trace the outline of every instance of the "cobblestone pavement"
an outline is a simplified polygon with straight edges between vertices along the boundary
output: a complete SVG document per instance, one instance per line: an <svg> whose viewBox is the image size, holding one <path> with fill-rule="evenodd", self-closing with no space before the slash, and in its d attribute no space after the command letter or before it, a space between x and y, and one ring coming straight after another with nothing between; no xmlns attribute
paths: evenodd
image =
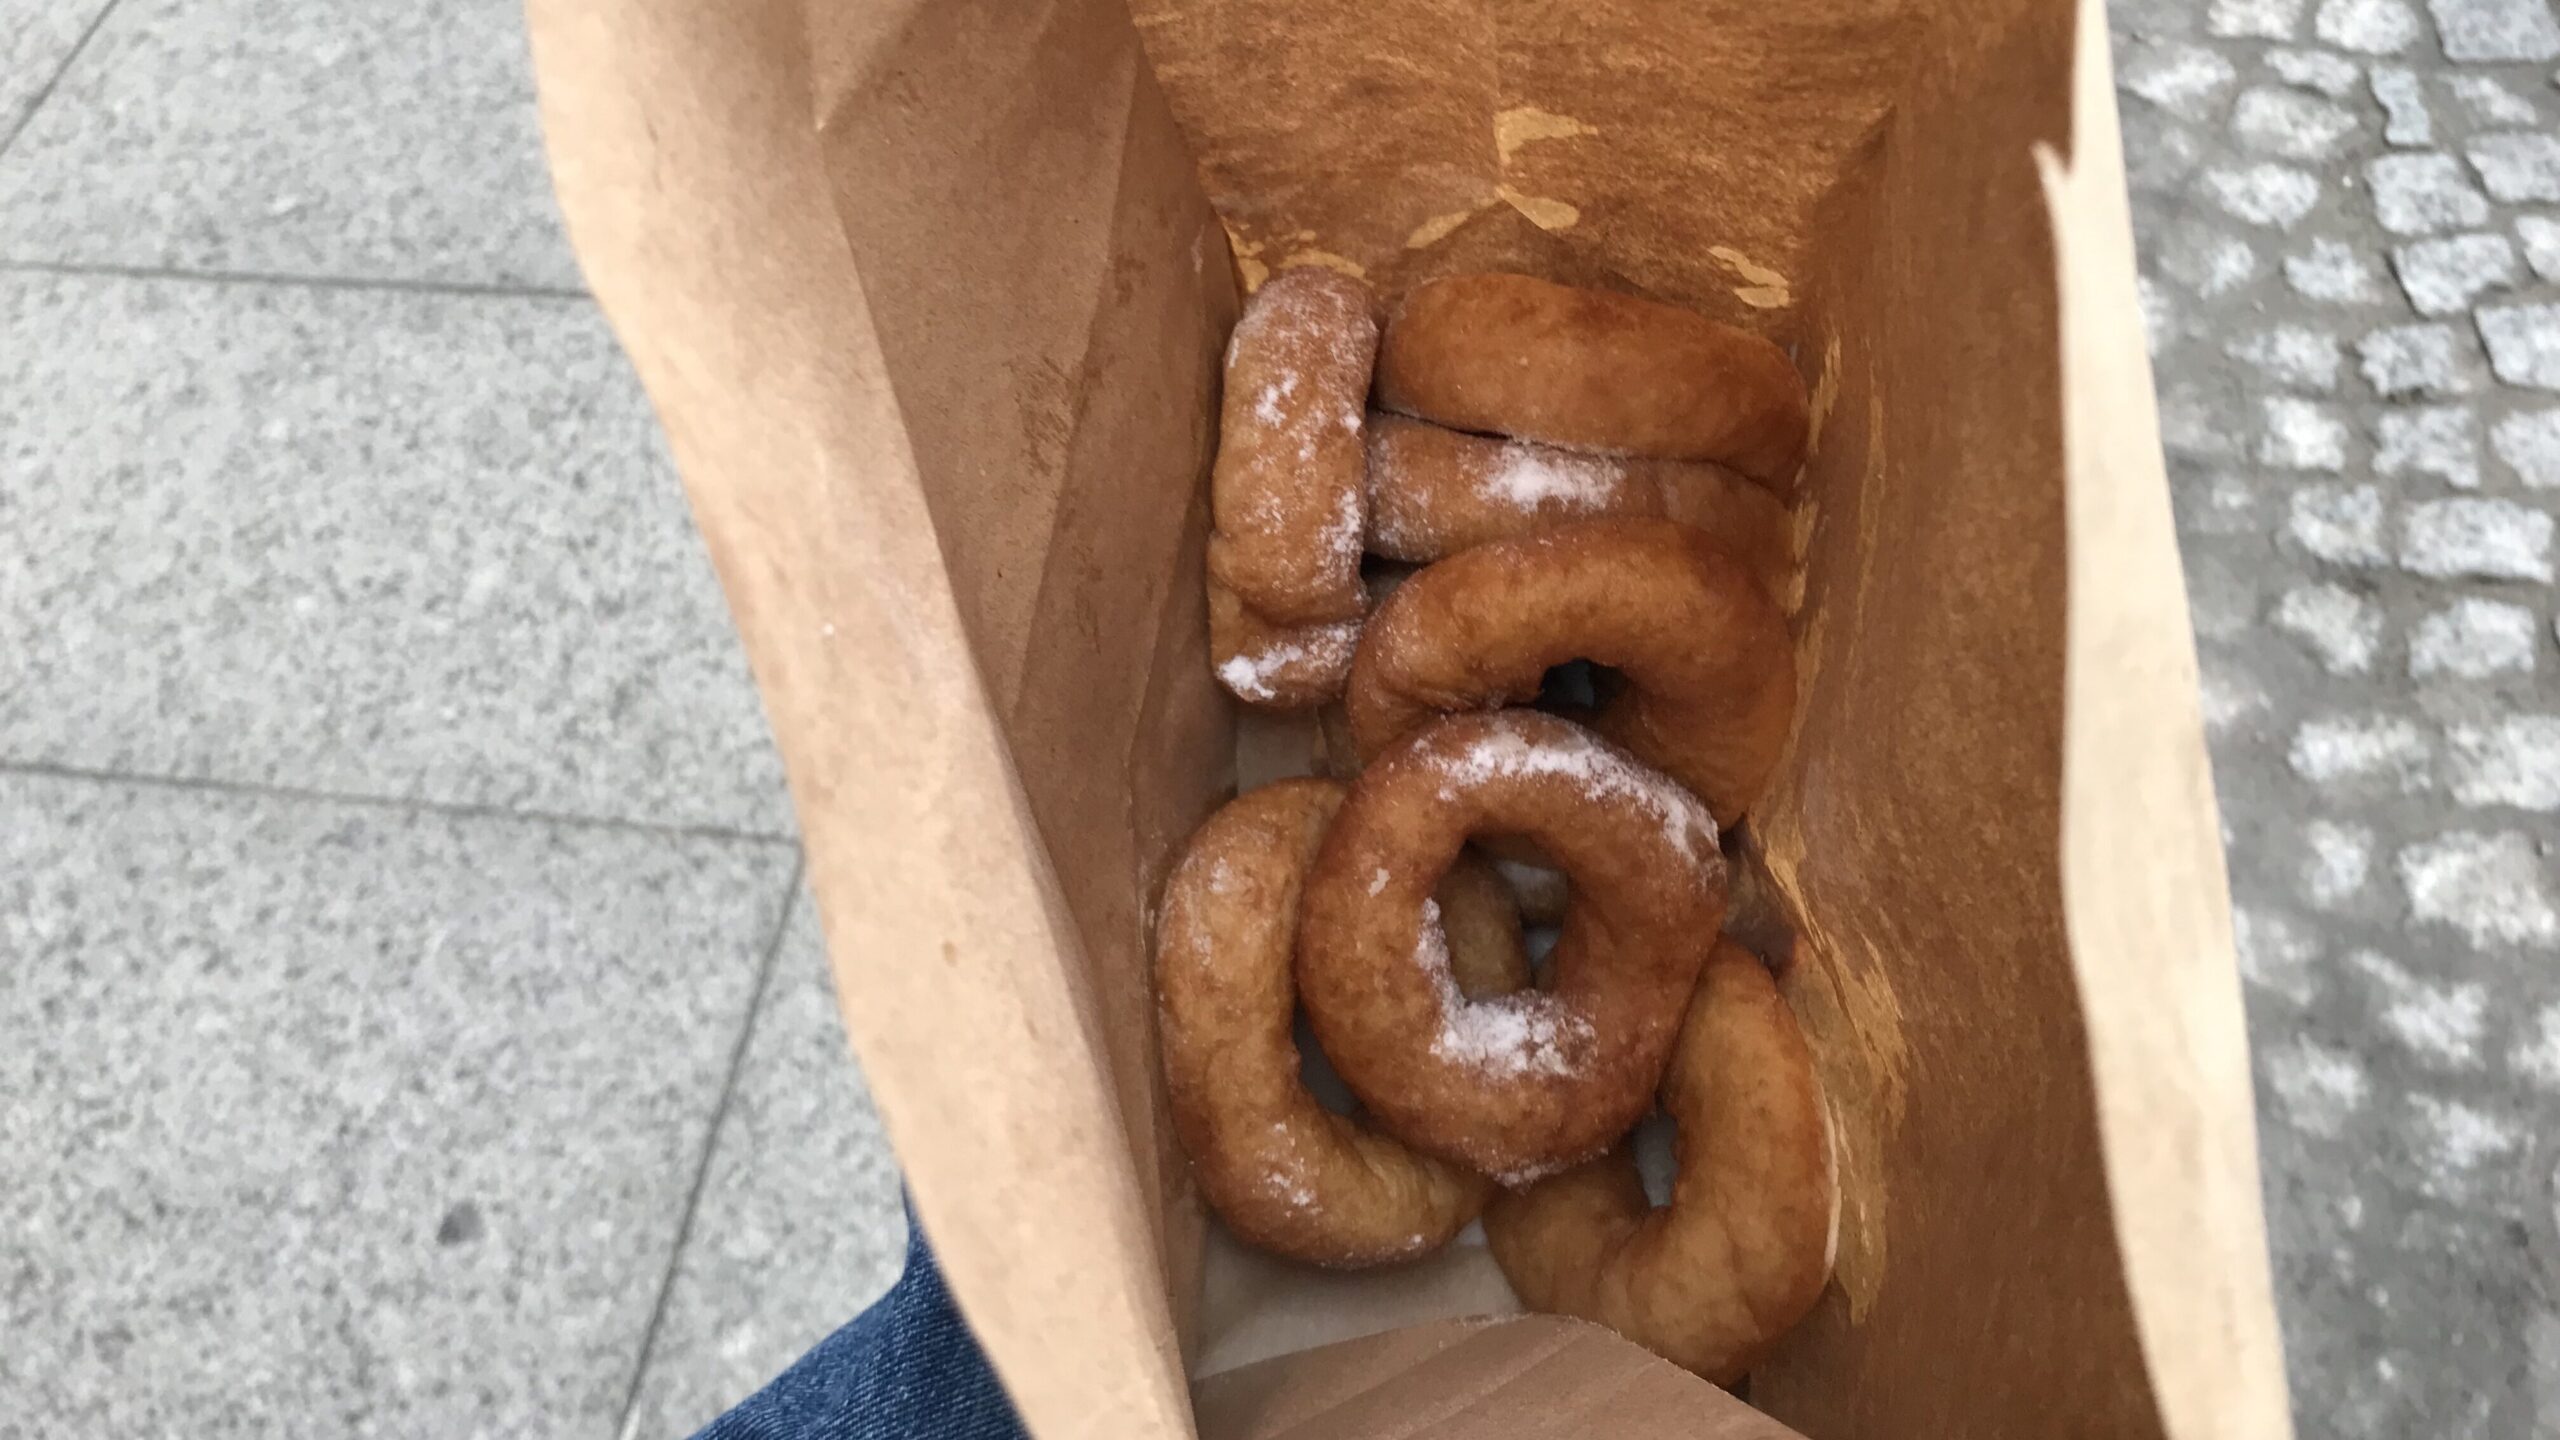
<svg viewBox="0 0 2560 1440"><path fill-rule="evenodd" d="M2298 1424L2302 1437L2560 1437L2560 902L2551 849L2560 829L2560 687L2554 673L2554 521L2560 466L2560 25L2541 0L2118 0L2112 16L2147 313L2203 666L2256 1056L2268 1201Z"/></svg>

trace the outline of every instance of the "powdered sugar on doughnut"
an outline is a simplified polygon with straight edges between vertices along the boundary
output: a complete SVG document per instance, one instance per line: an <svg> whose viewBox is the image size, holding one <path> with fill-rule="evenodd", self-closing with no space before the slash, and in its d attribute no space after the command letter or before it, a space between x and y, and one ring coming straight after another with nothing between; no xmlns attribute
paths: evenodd
<svg viewBox="0 0 2560 1440"><path fill-rule="evenodd" d="M1588 1021L1547 996L1530 991L1471 1003L1458 989L1452 975L1446 935L1436 901L1424 901L1413 960L1434 985L1442 1020L1430 1047L1434 1056L1493 1077L1572 1074L1576 1049L1586 1053L1596 1039Z"/></svg>
<svg viewBox="0 0 2560 1440"><path fill-rule="evenodd" d="M1268 702L1281 695L1276 682L1288 675L1338 670L1349 663L1361 631L1361 622L1348 621L1293 629L1287 637L1235 655L1216 667L1218 678L1235 694L1249 701Z"/></svg>
<svg viewBox="0 0 2560 1440"><path fill-rule="evenodd" d="M1357 565L1364 538L1364 495L1357 486L1340 491L1328 526L1317 539L1324 551L1335 563Z"/></svg>
<svg viewBox="0 0 2560 1440"><path fill-rule="evenodd" d="M1570 513L1587 513L1614 509L1621 504L1627 471L1622 462L1602 457L1576 455L1550 448L1513 442L1503 446L1493 467L1477 479L1475 490L1480 497L1527 513L1549 505Z"/></svg>
<svg viewBox="0 0 2560 1440"><path fill-rule="evenodd" d="M1256 399L1254 410L1255 417L1266 425L1279 426L1287 419L1282 403L1295 393L1299 384L1299 376L1293 372L1283 372L1276 381L1263 387Z"/></svg>
<svg viewBox="0 0 2560 1440"><path fill-rule="evenodd" d="M1318 1197L1305 1178L1306 1158L1301 1152L1297 1135L1288 1124L1274 1121L1269 1125L1269 1138L1276 1150L1259 1179L1258 1186L1264 1193L1303 1211L1314 1208Z"/></svg>
<svg viewBox="0 0 2560 1440"><path fill-rule="evenodd" d="M1572 781L1593 798L1627 804L1656 821L1680 855L1694 863L1701 860L1700 838L1708 854L1715 852L1718 830L1707 808L1685 788L1582 731L1570 731L1570 738L1552 744L1533 741L1505 718L1455 758L1433 757L1433 766L1447 781L1439 793L1442 801L1455 801L1458 787L1482 784L1499 777L1558 776Z"/></svg>

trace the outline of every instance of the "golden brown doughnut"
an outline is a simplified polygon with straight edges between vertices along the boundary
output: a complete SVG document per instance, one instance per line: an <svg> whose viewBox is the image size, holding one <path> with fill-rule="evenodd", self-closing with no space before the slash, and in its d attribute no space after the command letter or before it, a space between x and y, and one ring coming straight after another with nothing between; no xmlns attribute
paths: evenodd
<svg viewBox="0 0 2560 1440"><path fill-rule="evenodd" d="M1377 362L1377 393L1383 407L1452 427L1604 452L1720 462L1781 491L1792 484L1807 444L1810 409L1806 384L1784 352L1768 341L1675 306L1508 274L1477 274L1430 281L1405 293L1388 318Z"/></svg>
<svg viewBox="0 0 2560 1440"><path fill-rule="evenodd" d="M1359 750L1373 756L1437 712L1512 704L1534 697L1546 669L1578 657L1621 670L1629 687L1597 712L1593 728L1679 780L1709 804L1719 824L1731 824L1758 797L1775 767L1793 720L1795 657L1785 620L1745 570L1694 529L1664 519L1579 521L1531 536L1478 546L1428 567L1404 583L1370 618L1344 696Z"/></svg>
<svg viewBox="0 0 2560 1440"><path fill-rule="evenodd" d="M1345 802L1306 882L1298 960L1299 993L1324 1052L1382 1129L1421 1149L1516 1185L1600 1153L1643 1113L1667 1056L1682 1006L1722 920L1725 880L1714 820L1689 792L1583 728L1530 710L1443 718L1371 760ZM1473 833L1527 834L1572 876L1572 899L1549 963L1550 988L1470 1003L1451 984L1440 933L1427 922L1434 887Z"/></svg>
<svg viewBox="0 0 2560 1440"><path fill-rule="evenodd" d="M1230 692L1250 705L1275 710L1304 710L1337 698L1344 687L1363 624L1358 620L1294 626L1276 625L1255 612L1234 592L1212 578L1208 583L1211 660L1215 674Z"/></svg>
<svg viewBox="0 0 2560 1440"><path fill-rule="evenodd" d="M1366 607L1359 571L1365 520L1363 417L1377 342L1372 297L1363 283L1330 270L1304 266L1279 272L1247 301L1226 352L1219 446L1211 481L1212 524L1207 554L1209 574L1276 627L1356 620Z"/></svg>
<svg viewBox="0 0 2560 1440"><path fill-rule="evenodd" d="M1792 566L1793 528L1786 504L1769 491L1714 462L1615 457L1470 434L1383 412L1372 412L1367 426L1368 546L1371 553L1401 561L1427 563L1478 544L1525 535L1567 521L1608 516L1663 516L1698 528L1752 571L1773 594L1782 593Z"/></svg>
<svg viewBox="0 0 2560 1440"><path fill-rule="evenodd" d="M1492 1251L1524 1306L1601 1323L1717 1384L1732 1384L1814 1305L1828 1278L1836 1217L1835 1177L1821 1092L1804 1036L1765 968L1748 952L1725 941L1707 961L1660 1089L1661 1105L1677 1126L1678 1173L1669 1205L1650 1207L1630 1147L1492 1202L1483 1220Z"/></svg>
<svg viewBox="0 0 2560 1440"><path fill-rule="evenodd" d="M1277 1253L1327 1266L1363 1266L1410 1258L1437 1247L1476 1216L1491 1187L1481 1177L1417 1153L1319 1105L1300 1082L1300 1056L1291 1034L1296 994L1291 961L1303 879L1345 791L1332 781L1294 778L1246 793L1222 808L1194 834L1166 886L1157 937L1156 974L1162 1049L1175 1124L1205 1199L1241 1239ZM1452 872L1436 895L1455 969L1471 992L1497 994L1526 984L1529 972L1516 918L1498 881L1480 868Z"/></svg>
<svg viewBox="0 0 2560 1440"><path fill-rule="evenodd" d="M1321 773L1345 782L1356 779L1362 764L1352 738L1347 715L1338 699L1323 706L1317 715L1321 750Z"/></svg>

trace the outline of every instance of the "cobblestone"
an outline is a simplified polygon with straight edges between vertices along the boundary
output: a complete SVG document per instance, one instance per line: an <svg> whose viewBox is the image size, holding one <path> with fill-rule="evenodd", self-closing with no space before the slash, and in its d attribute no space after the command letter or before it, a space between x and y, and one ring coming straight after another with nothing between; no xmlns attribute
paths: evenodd
<svg viewBox="0 0 2560 1440"><path fill-rule="evenodd" d="M2297 730L2289 754L2290 765L2299 776L2314 783L2413 792L2431 787L2432 747L2424 730L2411 720L2391 716L2324 716L2307 721Z"/></svg>
<svg viewBox="0 0 2560 1440"><path fill-rule="evenodd" d="M2422 315L2443 316L2464 313L2482 293L2511 287L2518 275L2514 246L2503 236L2490 232L2419 241L2396 249L2392 260L2405 295Z"/></svg>
<svg viewBox="0 0 2560 1440"><path fill-rule="evenodd" d="M2531 580L2547 583L2554 579L2551 552L2553 521L2549 515L2505 500L2458 498L2422 502L2407 510L2399 559L2404 569L2429 577Z"/></svg>
<svg viewBox="0 0 2560 1440"><path fill-rule="evenodd" d="M2361 368L2369 384L2383 397L2460 394L2474 388L2463 368L2463 338L2448 325L2432 324L2391 327L2369 333L2357 346Z"/></svg>
<svg viewBox="0 0 2560 1440"><path fill-rule="evenodd" d="M2269 397L2262 402L2263 430L2257 457L2262 464L2288 469L2337 471L2345 468L2349 429L2333 410L2311 401L2287 397Z"/></svg>
<svg viewBox="0 0 2560 1440"><path fill-rule="evenodd" d="M2189 121L2204 121L2213 118L2238 74L2232 63L2210 47L2188 44L2171 44L2130 51L2119 69L2120 85L2170 114Z"/></svg>
<svg viewBox="0 0 2560 1440"><path fill-rule="evenodd" d="M2362 82L2362 72L2354 62L2342 57L2315 50L2271 49L2263 57L2268 69L2286 83L2335 99L2343 99L2353 94Z"/></svg>
<svg viewBox="0 0 2560 1440"><path fill-rule="evenodd" d="M2191 571L2206 724L2225 816L2236 924L2255 1046L2271 1231L2300 1440L2510 1440L2560 1434L2560 1032L2560 667L2545 659L2560 638L2560 281L2560 0L2114 0L2137 227L2182 547Z"/></svg>
<svg viewBox="0 0 2560 1440"><path fill-rule="evenodd" d="M2211 170L2205 175L2206 190L2226 213L2247 223L2284 230L2292 229L2319 201L2322 186L2314 175L2298 168L2270 162Z"/></svg>
<svg viewBox="0 0 2560 1440"><path fill-rule="evenodd" d="M2318 584L2291 589L2280 599L2274 618L2277 625L2299 639L2332 674L2358 674L2369 669L2382 631L2382 612L2373 601L2335 584Z"/></svg>
<svg viewBox="0 0 2560 1440"><path fill-rule="evenodd" d="M2164 244L2159 262L2165 274L2204 298L2214 298L2246 285L2259 272L2258 256L2246 241L2217 229L2196 225L2184 228Z"/></svg>
<svg viewBox="0 0 2560 1440"><path fill-rule="evenodd" d="M2386 1031L2429 1066L2467 1068L2476 1065L2487 1027L2489 997L2486 987L2473 981L2449 983L2416 974L2376 951L2360 950L2348 956L2348 964L2368 977L2383 996L2380 1018Z"/></svg>
<svg viewBox="0 0 2560 1440"><path fill-rule="evenodd" d="M2373 468L2382 475L2429 474L2456 488L2476 488L2482 479L2471 411L2455 406L2432 406L2384 412L2380 417Z"/></svg>
<svg viewBox="0 0 2560 1440"><path fill-rule="evenodd" d="M2408 68L2375 66L2369 82L2374 97L2385 113L2384 140L2394 146L2425 147L2435 141L2431 118L2417 72Z"/></svg>
<svg viewBox="0 0 2560 1440"><path fill-rule="evenodd" d="M2531 838L2516 830L2489 834L2457 830L2404 848L2398 859L2400 874L2410 899L2412 917L2420 922L2446 925L2462 933L2475 949L2524 944L2548 947L2560 941L2560 917L2544 874L2540 851Z"/></svg>
<svg viewBox="0 0 2560 1440"><path fill-rule="evenodd" d="M2560 1092L2560 1004L2542 1009L2533 1030L2517 1042L2510 1061L2521 1075L2546 1088Z"/></svg>
<svg viewBox="0 0 2560 1440"><path fill-rule="evenodd" d="M2477 137L2466 146L2466 154L2491 198L2503 202L2560 201L2560 136L2530 133L2501 133Z"/></svg>
<svg viewBox="0 0 2560 1440"><path fill-rule="evenodd" d="M2490 725L2456 725L2447 731L2449 781L2456 801L2468 806L2504 806L2539 812L2560 810L2560 718L2539 715L2507 716Z"/></svg>
<svg viewBox="0 0 2560 1440"><path fill-rule="evenodd" d="M2371 485L2321 485L2298 488L2291 497L2288 531L2295 543L2315 558L2346 565L2367 566L2386 563L2389 557L2384 538L2385 513L2380 489Z"/></svg>
<svg viewBox="0 0 2560 1440"><path fill-rule="evenodd" d="M2536 626L2532 611L2521 605L2468 596L2423 618L2413 631L2410 646L2410 675L2418 680L2440 675L2475 680L2505 674L2530 672L2535 666Z"/></svg>
<svg viewBox="0 0 2560 1440"><path fill-rule="evenodd" d="M2308 1134L2326 1137L2338 1136L2350 1118L2363 1107L2371 1087L2362 1064L2354 1055L2305 1038L2275 1048L2261 1063L2262 1075L2292 1124Z"/></svg>
<svg viewBox="0 0 2560 1440"><path fill-rule="evenodd" d="M2447 79L2447 87L2468 114L2474 124L2483 127L2534 125L2541 123L2540 112L2531 101L2521 97L2494 78L2485 75L2455 74Z"/></svg>
<svg viewBox="0 0 2560 1440"><path fill-rule="evenodd" d="M2499 420L2490 431L2491 450L2527 485L2536 488L2560 488L2560 408L2514 414Z"/></svg>
<svg viewBox="0 0 2560 1440"><path fill-rule="evenodd" d="M2560 56L2560 29L2544 0L2429 0L2446 57L2456 61L2546 61Z"/></svg>
<svg viewBox="0 0 2560 1440"><path fill-rule="evenodd" d="M2280 911L2259 907L2241 906L2234 911L2234 938L2236 955L2245 981L2298 1004L2307 1004L2315 997L2320 956L2318 940L2300 921Z"/></svg>
<svg viewBox="0 0 2560 1440"><path fill-rule="evenodd" d="M2481 226L2490 216L2488 201L2472 184L2458 160L2446 153L2430 153L2382 156L2369 163L2366 174L2377 218L2383 228L2395 234L2414 235Z"/></svg>
<svg viewBox="0 0 2560 1440"><path fill-rule="evenodd" d="M2377 55L2396 54L2409 48L2419 38L2420 26L2416 15L2400 0L2324 0L2315 17L2315 31L2319 39L2344 50Z"/></svg>
<svg viewBox="0 0 2560 1440"><path fill-rule="evenodd" d="M2315 238L2302 254L2286 258L2284 268L2288 284L2305 298L2336 304L2360 304L2372 301L2379 294L2373 266L2349 246L2333 238Z"/></svg>
<svg viewBox="0 0 2560 1440"><path fill-rule="evenodd" d="M2560 280L2560 220L2541 216L2522 216L2516 221L2516 231L2530 267L2539 278L2546 280Z"/></svg>
<svg viewBox="0 0 2560 1440"><path fill-rule="evenodd" d="M2244 148L2293 160L2322 160L2334 155L2356 128L2355 115L2337 103L2287 87L2257 86L2242 93L2234 105L2230 128Z"/></svg>
<svg viewBox="0 0 2560 1440"><path fill-rule="evenodd" d="M2560 304L2545 305L2487 308L2477 311L2476 320L2494 374L2505 384L2560 391Z"/></svg>
<svg viewBox="0 0 2560 1440"><path fill-rule="evenodd" d="M2328 332L2301 325L2282 325L2254 332L2231 342L2226 352L2257 369L2269 382L2286 388L2327 393L2337 389L2342 358L2338 340Z"/></svg>
<svg viewBox="0 0 2560 1440"><path fill-rule="evenodd" d="M2299 882L2304 901L2325 911L2340 908L2367 892L2376 838L2370 827L2315 819L2303 828L2304 853Z"/></svg>
<svg viewBox="0 0 2560 1440"><path fill-rule="evenodd" d="M2298 26L2304 0L2213 0L2207 15L2207 28L2214 35L2228 37L2248 37L2280 40L2291 38Z"/></svg>

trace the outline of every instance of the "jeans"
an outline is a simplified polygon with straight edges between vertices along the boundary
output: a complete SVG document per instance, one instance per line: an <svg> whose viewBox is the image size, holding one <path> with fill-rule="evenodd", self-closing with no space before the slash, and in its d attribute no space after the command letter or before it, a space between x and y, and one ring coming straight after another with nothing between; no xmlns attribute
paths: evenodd
<svg viewBox="0 0 2560 1440"><path fill-rule="evenodd" d="M905 1273L878 1302L840 1328L760 1391L711 1423L695 1440L1029 1440L982 1351L958 1314L911 1207Z"/></svg>

